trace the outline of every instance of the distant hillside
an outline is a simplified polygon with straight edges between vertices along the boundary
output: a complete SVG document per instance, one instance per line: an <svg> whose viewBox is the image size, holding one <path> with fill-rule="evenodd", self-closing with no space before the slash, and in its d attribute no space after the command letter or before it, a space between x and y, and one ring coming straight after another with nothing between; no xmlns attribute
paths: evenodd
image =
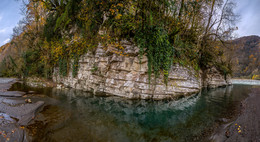
<svg viewBox="0 0 260 142"><path fill-rule="evenodd" d="M14 72L22 65L22 58L21 58L25 48L17 48L17 46L15 46L15 44L8 43L0 47L0 76L5 76L5 74L9 74L11 76L16 76L18 75Z"/></svg>
<svg viewBox="0 0 260 142"><path fill-rule="evenodd" d="M260 76L260 37L258 36L245 36L247 37L242 37L235 40L233 42L235 49L235 58L234 72L233 70L234 77L238 77L251 78L254 76L255 79L256 75Z"/></svg>
<svg viewBox="0 0 260 142"><path fill-rule="evenodd" d="M9 55L10 49L10 43L8 43L0 47L0 62L5 58L8 53Z"/></svg>

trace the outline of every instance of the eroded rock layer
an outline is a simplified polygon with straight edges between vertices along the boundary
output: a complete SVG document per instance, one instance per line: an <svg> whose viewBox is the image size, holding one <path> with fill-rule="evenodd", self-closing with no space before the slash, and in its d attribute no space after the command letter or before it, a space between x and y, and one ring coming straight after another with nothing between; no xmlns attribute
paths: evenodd
<svg viewBox="0 0 260 142"><path fill-rule="evenodd" d="M138 48L128 41L122 41L121 44L124 49L119 49L111 46L106 49L102 46L100 44L95 53L90 52L82 56L79 61L79 68L78 75L74 78L71 70L68 76L64 77L59 75L59 69L55 68L53 79L56 82L68 87L94 92L95 95L113 95L120 96L132 99L140 98L143 99L157 99L176 98L196 93L200 91L202 87L206 86L213 87L223 86L228 84L225 78L214 68L206 72L206 78L202 79L202 71L196 71L191 68L181 66L177 64L172 66L169 73L168 85L165 85L162 74L155 82L154 77L152 77L149 83L148 68L148 60L145 56L140 60L138 56Z"/></svg>

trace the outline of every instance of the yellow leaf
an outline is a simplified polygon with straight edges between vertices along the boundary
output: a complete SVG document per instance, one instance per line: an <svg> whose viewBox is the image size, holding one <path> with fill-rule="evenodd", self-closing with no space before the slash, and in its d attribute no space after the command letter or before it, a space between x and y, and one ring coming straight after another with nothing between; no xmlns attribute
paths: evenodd
<svg viewBox="0 0 260 142"><path fill-rule="evenodd" d="M122 14L116 14L118 15L114 18L116 19L120 19L122 16Z"/></svg>

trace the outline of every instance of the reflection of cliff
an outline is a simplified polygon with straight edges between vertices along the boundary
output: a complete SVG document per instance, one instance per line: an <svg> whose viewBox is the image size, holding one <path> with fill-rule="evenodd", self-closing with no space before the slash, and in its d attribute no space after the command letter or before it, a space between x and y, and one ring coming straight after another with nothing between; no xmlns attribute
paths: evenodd
<svg viewBox="0 0 260 142"><path fill-rule="evenodd" d="M102 115L111 117L117 121L124 123L133 123L136 125L143 125L141 126L148 129L151 127L169 127L169 124L172 128L179 123L184 122L191 116L193 112L193 108L196 104L200 97L200 95L191 96L189 97L183 98L177 101L156 101L134 100L127 100L123 98L117 97L95 97L90 94L85 92L72 89L63 91L61 90L53 89L53 94L61 94L66 96L67 101L75 105L76 109L80 113L84 113L84 115L88 115L88 113L92 114L95 116Z"/></svg>
<svg viewBox="0 0 260 142"><path fill-rule="evenodd" d="M227 86L227 87L215 89L209 90L204 93L207 93L211 95L208 95L212 98L218 98L226 96L229 96L230 95L232 90L233 90L233 86Z"/></svg>
<svg viewBox="0 0 260 142"><path fill-rule="evenodd" d="M141 141L152 141L153 139L162 140L167 139L173 141L179 141L199 134L208 127L212 127L213 123L218 119L221 114L229 110L235 99L239 99L241 90L247 90L242 87L234 87L230 86L225 88L220 88L208 91L206 90L202 91L201 94L196 95L179 99L178 101L162 101L130 100L119 97L98 97L86 92L73 89L68 89L64 90L58 89L53 89L52 92L53 97L62 99L65 102L69 102L69 104L64 104L65 107L71 109L73 113L73 117L77 118L70 122L69 121L67 126L54 134L61 135L70 130L77 129L82 129L81 133L88 134L89 138L96 140L100 139L104 140L108 140ZM82 135L77 132L75 132L75 136ZM234 88L239 91L234 92ZM74 135L73 131L70 132Z"/></svg>
<svg viewBox="0 0 260 142"><path fill-rule="evenodd" d="M246 76L247 78L251 78L254 76L252 75L260 75L260 42L260 37L256 36L249 36L245 37L239 38L233 41L233 42L235 49L235 56L236 54L234 76L237 77ZM259 76L259 80L260 78L260 76Z"/></svg>

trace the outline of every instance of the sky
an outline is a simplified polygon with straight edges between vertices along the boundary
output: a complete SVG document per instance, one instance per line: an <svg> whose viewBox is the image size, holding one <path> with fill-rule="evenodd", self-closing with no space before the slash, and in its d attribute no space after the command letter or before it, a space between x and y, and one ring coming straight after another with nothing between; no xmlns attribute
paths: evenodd
<svg viewBox="0 0 260 142"><path fill-rule="evenodd" d="M238 31L236 31L237 37L253 35L257 35L260 36L260 0L233 0L237 2L237 6L234 10L235 12L241 16L241 18L239 22L237 22ZM12 29L16 26L19 21L23 17L20 10L22 6L22 0L0 0L0 46L1 46L10 41L11 36L13 31Z"/></svg>
<svg viewBox="0 0 260 142"><path fill-rule="evenodd" d="M13 32L13 28L16 26L19 21L23 17L21 13L22 1L20 0L0 0L0 46L1 46L10 41L11 36Z"/></svg>
<svg viewBox="0 0 260 142"><path fill-rule="evenodd" d="M240 21L237 23L238 29L237 33L239 37L243 36L256 35L260 36L260 0L234 0L237 2L237 6L235 10L233 10L241 16Z"/></svg>

